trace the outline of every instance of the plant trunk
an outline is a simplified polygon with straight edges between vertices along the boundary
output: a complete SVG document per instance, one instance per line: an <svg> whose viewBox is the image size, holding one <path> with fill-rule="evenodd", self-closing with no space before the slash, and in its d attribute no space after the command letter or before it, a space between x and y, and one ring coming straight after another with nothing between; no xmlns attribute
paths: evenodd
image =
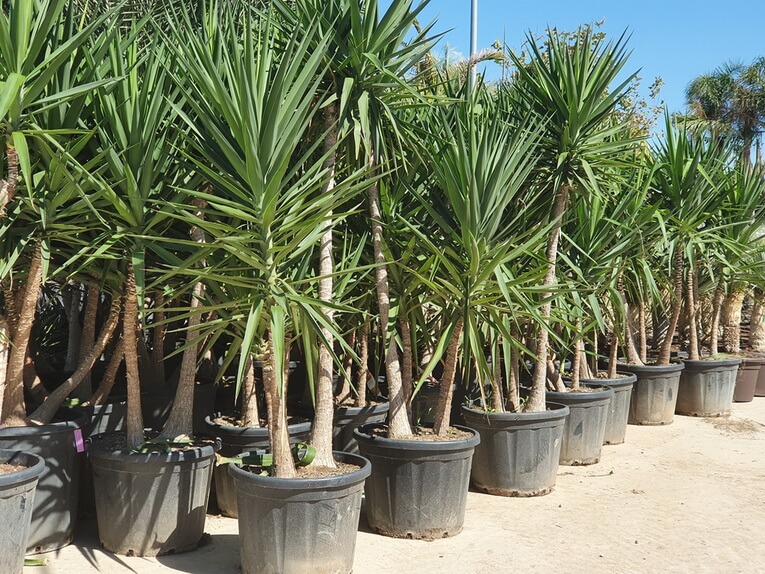
<svg viewBox="0 0 765 574"><path fill-rule="evenodd" d="M540 315L542 322L538 327L538 332L536 342L536 358L530 397L526 406L526 411L533 412L540 412L545 410L545 394L547 375L550 320L552 307L552 288L556 282L556 268L559 243L563 220L570 192L569 186L565 184L557 190L551 216L553 226L546 250L547 271L542 284L546 291L540 296L543 302L540 309Z"/></svg>
<svg viewBox="0 0 765 574"><path fill-rule="evenodd" d="M721 278L718 283L715 292L713 302L712 317L710 327L710 353L717 356L719 347L719 327L723 303L725 296L725 287L724 280Z"/></svg>
<svg viewBox="0 0 765 574"><path fill-rule="evenodd" d="M396 348L395 337L389 335L388 330L389 326L390 306L389 286L386 259L383 247L383 231L378 182L374 181L369 188L369 208L372 225L373 244L375 265L376 288L383 346L386 350L385 357L385 362L390 408L388 416L388 437L393 439L411 435L412 431L406 405L406 398L403 388L398 353ZM370 153L369 162L370 167L375 167L376 161L374 153Z"/></svg>
<svg viewBox="0 0 765 574"><path fill-rule="evenodd" d="M10 343L11 339L10 332L7 321L3 315L0 315L0 412L2 412L6 387L8 362L10 353Z"/></svg>
<svg viewBox="0 0 765 574"><path fill-rule="evenodd" d="M124 339L120 337L110 357L100 383L90 402L94 405L103 405L111 392L115 382L117 372L124 358Z"/></svg>
<svg viewBox="0 0 765 574"><path fill-rule="evenodd" d="M15 148L10 143L6 143L7 173L7 178L0 181L0 219L6 215L6 206L14 200L18 179L19 169L18 154Z"/></svg>
<svg viewBox="0 0 765 574"><path fill-rule="evenodd" d="M492 396L492 407L494 411L500 413L505 412L505 400L502 391L502 379L501 356L502 341L499 335L496 342L492 360L492 376L491 380Z"/></svg>
<svg viewBox="0 0 765 574"><path fill-rule="evenodd" d="M745 291L739 287L735 287L725 300L722 311L723 333L723 345L726 353L738 353L741 351L740 342L740 327L743 302L745 298Z"/></svg>
<svg viewBox="0 0 765 574"><path fill-rule="evenodd" d="M580 387L580 371L582 348L582 341L578 336L574 343L573 357L572 361L571 378L571 390L578 391Z"/></svg>
<svg viewBox="0 0 765 574"><path fill-rule="evenodd" d="M547 380L550 390L553 390L557 392L565 392L566 390L562 380L561 374L555 366L554 358L550 357L548 350L547 369Z"/></svg>
<svg viewBox="0 0 765 574"><path fill-rule="evenodd" d="M687 274L686 297L686 304L687 320L689 332L689 347L688 351L690 360L699 360L699 343L697 325L697 309L695 293L695 270L690 268Z"/></svg>
<svg viewBox="0 0 765 574"><path fill-rule="evenodd" d="M673 281L674 290L671 305L671 317L663 340L660 345L657 365L663 366L670 364L671 349L673 337L677 327L682 307L683 279L683 250L677 244L674 256Z"/></svg>
<svg viewBox="0 0 765 574"><path fill-rule="evenodd" d="M40 424L46 424L50 423L63 402L83 381L103 352L112 336L119 322L120 308L119 300L115 299L112 303L110 313L88 355L81 360L75 372L63 383L54 390L45 402L30 415L31 420Z"/></svg>
<svg viewBox="0 0 765 574"><path fill-rule="evenodd" d="M24 387L31 397L34 402L37 406L41 405L47 398L49 394L47 390L44 386L37 373L36 367L31 355L31 348L34 341L30 341L30 345L27 349L27 353L25 358L23 380L24 378Z"/></svg>
<svg viewBox="0 0 765 574"><path fill-rule="evenodd" d="M521 408L519 391L520 387L520 353L514 345L510 351L510 360L511 364L508 370L508 386L506 407L509 412L519 412Z"/></svg>
<svg viewBox="0 0 765 574"><path fill-rule="evenodd" d="M616 378L618 358L618 338L615 330L610 333L609 357L608 362L607 377L611 379Z"/></svg>
<svg viewBox="0 0 765 574"><path fill-rule="evenodd" d="M639 359L644 365L647 361L647 343L646 310L646 305L644 302L640 302L638 308L639 336Z"/></svg>
<svg viewBox="0 0 765 574"><path fill-rule="evenodd" d="M70 373L76 370L80 355L81 340L82 332L79 322L80 314L80 306L82 299L82 286L78 283L72 283L66 291L64 299L67 314L68 334L67 354L64 369L65 372Z"/></svg>
<svg viewBox="0 0 765 574"><path fill-rule="evenodd" d="M8 338L12 340L18 320L17 295L11 283L7 282L3 282L4 314L8 332Z"/></svg>
<svg viewBox="0 0 765 574"><path fill-rule="evenodd" d="M24 399L24 366L39 295L42 277L42 244L38 241L35 246L29 266L28 274L19 311L18 323L13 334L13 341L8 362L5 394L2 411L2 426L22 426L28 423Z"/></svg>
<svg viewBox="0 0 765 574"><path fill-rule="evenodd" d="M340 378L340 390L336 398L336 404L340 405L345 404L352 399L353 392L351 383L353 374L353 356L349 351L343 354L342 369L342 375ZM349 348L354 349L356 344L355 335L355 330L344 337L346 344Z"/></svg>
<svg viewBox="0 0 765 574"><path fill-rule="evenodd" d="M439 397L435 416L434 431L437 436L441 437L445 437L450 425L450 418L452 406L453 390L463 327L463 321L460 319L455 327L447 350L443 373L440 383Z"/></svg>
<svg viewBox="0 0 765 574"><path fill-rule="evenodd" d="M242 390L243 395L242 400L242 418L241 422L243 428L261 428L257 391L254 360L251 355L249 355L245 369Z"/></svg>
<svg viewBox="0 0 765 574"><path fill-rule="evenodd" d="M752 351L759 352L765 352L765 304L763 291L759 289L755 289L753 298L754 300L750 322L750 326L749 345Z"/></svg>
<svg viewBox="0 0 765 574"><path fill-rule="evenodd" d="M273 459L273 475L278 478L293 478L297 475L291 451L288 432L286 408L286 387L287 381L285 377L283 390L281 396L279 391L276 373L276 369L283 369L283 365L277 365L274 353L273 335L269 329L265 356L260 357L263 365L262 375L267 401L269 437ZM313 464L317 464L315 458Z"/></svg>
<svg viewBox="0 0 765 574"><path fill-rule="evenodd" d="M125 295L123 327L123 340L127 385L127 415L126 419L127 449L132 450L137 449L145 442L143 420L141 408L141 390L137 346L139 323L135 272L131 261L128 266Z"/></svg>
<svg viewBox="0 0 765 574"><path fill-rule="evenodd" d="M332 332L322 326L320 339L318 343L318 376L316 384L315 415L312 430L312 444L317 451L313 464L332 468L336 468L332 450L334 406L333 379L333 369L334 363L332 354L333 342ZM332 213L328 212L327 217L326 228L320 240L319 259L319 281L318 290L319 298L322 302L331 303L333 299L333 275L334 270L333 251L333 228ZM324 162L324 167L327 171L327 178L322 193L331 193L335 186L336 155L335 151L338 137L338 103L333 103L323 109L323 119L326 132L324 143L324 152L328 154ZM328 324L334 323L334 311L328 306L321 309Z"/></svg>
<svg viewBox="0 0 765 574"><path fill-rule="evenodd" d="M85 306L83 317L83 325L80 340L78 363L78 367L87 359L91 349L96 345L96 330L98 310L101 294L97 286L92 285L87 287ZM81 383L74 388L72 395L73 396L83 402L89 401L92 397L92 392L91 369L88 369Z"/></svg>
<svg viewBox="0 0 765 574"><path fill-rule="evenodd" d="M153 337L151 353L151 359L155 376L160 380L164 381L166 378L164 367L164 352L165 338L168 326L164 323L166 316L164 309L164 295L159 291L155 296L154 302L153 333Z"/></svg>
<svg viewBox="0 0 765 574"><path fill-rule="evenodd" d="M369 355L369 333L370 329L369 320L366 318L361 328L362 330L359 349L359 357L360 363L358 371L358 376L356 382L357 393L355 407L363 407L367 405L367 382L370 376L368 365Z"/></svg>
<svg viewBox="0 0 765 574"><path fill-rule="evenodd" d="M405 318L400 318L399 321L402 344L402 386L407 412L408 419L412 420L413 415L412 411L413 375L413 349L410 322Z"/></svg>

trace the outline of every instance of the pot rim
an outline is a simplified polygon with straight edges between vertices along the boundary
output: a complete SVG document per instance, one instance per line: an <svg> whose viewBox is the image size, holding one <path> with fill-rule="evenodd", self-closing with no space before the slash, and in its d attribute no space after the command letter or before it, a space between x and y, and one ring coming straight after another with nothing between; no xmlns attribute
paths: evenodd
<svg viewBox="0 0 765 574"><path fill-rule="evenodd" d="M716 359L704 359L704 358L696 360L686 359L681 359L686 367L698 369L701 367L713 368L722 367L728 367L739 366L745 360L739 356L734 358ZM765 358L761 361L765 364Z"/></svg>
<svg viewBox="0 0 765 574"><path fill-rule="evenodd" d="M618 370L637 374L642 373L673 373L683 370L685 367L684 363L678 360L679 361L673 361L668 365L659 365L653 364L639 365L635 365L623 363L618 363Z"/></svg>
<svg viewBox="0 0 765 574"><path fill-rule="evenodd" d="M114 431L116 432L100 433L90 437L88 447L88 457L105 460L133 462L139 464L143 462L152 463L164 462L170 464L196 461L212 457L218 448L214 445L210 444L195 446L183 451L165 452L137 453L121 450L113 450L97 444L105 437L116 435L125 435L124 431Z"/></svg>
<svg viewBox="0 0 765 574"><path fill-rule="evenodd" d="M214 422L214 418L218 417L220 413L205 416L205 424L212 430L221 431L229 435L248 436L246 435L259 436L268 436L268 427L239 427L221 424ZM314 421L308 420L303 422L290 424L288 426L288 432L292 433L309 432Z"/></svg>
<svg viewBox="0 0 765 574"><path fill-rule="evenodd" d="M569 406L559 403L548 401L546 404L547 408L545 411L525 412L506 412L502 413L496 412L490 412L464 405L461 407L463 412L484 418L510 422L513 421L538 421L562 419L569 415L570 411Z"/></svg>
<svg viewBox="0 0 765 574"><path fill-rule="evenodd" d="M0 488L11 487L25 483L30 481L37 480L45 469L45 462L43 458L38 455L28 452L10 449L0 449L0 463L9 463L21 465L25 467L20 470L5 474L0 476Z"/></svg>
<svg viewBox="0 0 765 574"><path fill-rule="evenodd" d="M425 440L419 441L403 439L392 439L385 437L373 437L365 431L385 426L380 423L370 423L361 426L354 429L353 434L357 441L364 442L369 444L387 448L395 448L412 451L431 452L445 452L469 448L473 448L480 443L480 435L476 430L462 425L449 425L463 431L471 432L473 436L467 438L442 441L433 441Z"/></svg>
<svg viewBox="0 0 765 574"><path fill-rule="evenodd" d="M87 426L90 418L85 412L79 411L73 407L61 407L57 412L67 415L68 420L53 422L43 425L16 426L0 428L0 438L16 437L41 436L54 434L71 431L79 428L83 428Z"/></svg>

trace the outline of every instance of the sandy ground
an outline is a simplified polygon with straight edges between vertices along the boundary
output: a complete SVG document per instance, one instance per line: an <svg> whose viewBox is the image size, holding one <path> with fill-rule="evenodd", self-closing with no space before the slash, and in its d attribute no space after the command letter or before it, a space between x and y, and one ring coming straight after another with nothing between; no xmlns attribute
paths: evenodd
<svg viewBox="0 0 765 574"><path fill-rule="evenodd" d="M560 467L555 491L544 497L524 499L505 498L470 492L463 532L455 537L431 542L392 539L370 533L363 517L357 543L354 572L360 574L401 572L414 573L546 573L595 572L622 573L765 573L765 397L751 403L734 405L730 418L704 419L676 416L673 425L662 427L629 427L625 445L605 447L600 464L586 467ZM209 515L206 530L210 535L209 543L191 553L154 559L120 557L99 550L94 523L84 523L73 546L48 555L48 566L23 569L25 574L153 573L226 574L239 572L237 522L230 519Z"/></svg>

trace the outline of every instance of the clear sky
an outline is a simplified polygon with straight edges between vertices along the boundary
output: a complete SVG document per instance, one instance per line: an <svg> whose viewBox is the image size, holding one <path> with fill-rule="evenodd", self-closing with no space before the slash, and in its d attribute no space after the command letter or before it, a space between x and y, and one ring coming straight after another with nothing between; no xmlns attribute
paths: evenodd
<svg viewBox="0 0 765 574"><path fill-rule="evenodd" d="M516 50L522 47L526 30L541 35L548 26L564 30L574 30L580 24L605 20L603 30L611 37L618 37L625 29L632 35L629 44L632 54L627 65L629 72L640 70L643 87L647 87L658 75L666 82L660 95L671 111L684 111L685 88L693 78L713 70L726 61L735 60L750 63L756 56L765 56L765 0L637 0L479 0L479 49L489 47L497 38ZM470 0L431 0L421 19L423 23L439 18L435 30L448 31L444 42L463 55L469 54L470 15ZM499 71L487 70L487 76L498 77Z"/></svg>

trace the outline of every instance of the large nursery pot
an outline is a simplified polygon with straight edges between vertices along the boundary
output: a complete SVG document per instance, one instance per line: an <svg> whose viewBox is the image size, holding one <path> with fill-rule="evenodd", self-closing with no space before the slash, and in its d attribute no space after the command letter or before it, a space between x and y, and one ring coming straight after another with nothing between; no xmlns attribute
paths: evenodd
<svg viewBox="0 0 765 574"><path fill-rule="evenodd" d="M759 368L757 383L755 389L755 394L754 392L755 397L765 397L765 364Z"/></svg>
<svg viewBox="0 0 765 574"><path fill-rule="evenodd" d="M547 411L508 413L489 412L463 406L463 415L467 425L479 432L480 440L473 457L471 476L472 482L477 489L493 495L527 497L547 494L553 489L557 476L564 424L569 412L568 406L547 402Z"/></svg>
<svg viewBox="0 0 765 574"><path fill-rule="evenodd" d="M221 455L227 457L237 456L244 451L269 448L268 427L237 427L216 423L213 417L208 416L205 421L207 426L207 434L219 441ZM215 466L213 473L214 477L216 499L220 512L226 516L237 518L237 493L233 479L225 465ZM287 425L291 444L310 441L312 421L306 421Z"/></svg>
<svg viewBox="0 0 765 574"><path fill-rule="evenodd" d="M614 390L614 395L610 403L604 437L604 445L616 445L624 443L628 424L632 392L637 376L633 373L616 373L622 377L589 380L585 381L587 384L602 385L610 387Z"/></svg>
<svg viewBox="0 0 765 574"><path fill-rule="evenodd" d="M665 425L673 423L681 371L684 367L683 363L672 363L668 365L643 365L619 364L619 370L635 374L637 378L633 386L630 405L629 424L644 425Z"/></svg>
<svg viewBox="0 0 765 574"><path fill-rule="evenodd" d="M765 364L765 358L745 357L739 369L733 396L733 401L738 402L750 402L753 400L758 383L760 372Z"/></svg>
<svg viewBox="0 0 765 574"><path fill-rule="evenodd" d="M36 426L8 427L0 429L0 449L16 450L36 454L44 460L45 468L40 476L34 501L27 553L39 553L59 549L71 543L77 514L81 460L81 453L84 449L82 429L87 423L87 415L68 408L60 408L52 424Z"/></svg>
<svg viewBox="0 0 765 574"><path fill-rule="evenodd" d="M372 471L365 484L365 508L369 525L378 533L392 537L429 540L454 536L461 531L464 520L473 454L476 446L480 443L480 435L474 430L461 426L452 427L470 433L470 437L444 441L395 440L375 435L374 431L384 432L382 425L371 424L358 428L354 432L361 454L371 461Z"/></svg>
<svg viewBox="0 0 765 574"><path fill-rule="evenodd" d="M89 452L93 468L100 544L109 551L126 556L151 556L188 551L196 548L203 534L215 452L212 446L206 445L179 451L140 454L114 449L115 433L92 436Z"/></svg>
<svg viewBox="0 0 765 574"><path fill-rule="evenodd" d="M0 473L0 516L3 524L0 530L0 572L10 574L22 574L31 522L35 490L40 476L46 467L43 459L34 454L8 450L0 450L0 465L7 464L18 468L10 472Z"/></svg>
<svg viewBox="0 0 765 574"><path fill-rule="evenodd" d="M607 420L611 401L614 395L613 389L605 387L600 383L595 385L582 384L582 391L555 392L547 391L546 400L568 406L570 411L569 415L564 422L560 455L560 465L587 465L599 463L604 440Z"/></svg>
<svg viewBox="0 0 765 574"><path fill-rule="evenodd" d="M335 459L340 462L356 465L358 469L346 474L328 477L280 479L251 472L234 465L227 465L236 486L242 574L300 574L306 572L333 574L349 574L352 569L364 481L372 471L369 461L358 455L335 452Z"/></svg>
<svg viewBox="0 0 765 574"><path fill-rule="evenodd" d="M738 370L742 361L739 357L720 360L683 360L685 368L681 371L675 413L683 415L709 417L722 416L730 412Z"/></svg>

